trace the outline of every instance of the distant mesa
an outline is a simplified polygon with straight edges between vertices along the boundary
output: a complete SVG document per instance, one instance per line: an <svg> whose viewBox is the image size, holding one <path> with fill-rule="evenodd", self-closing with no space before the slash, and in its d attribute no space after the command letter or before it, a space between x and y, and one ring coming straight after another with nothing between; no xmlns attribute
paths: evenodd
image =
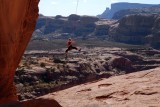
<svg viewBox="0 0 160 107"><path fill-rule="evenodd" d="M37 23L34 34L33 33L33 38L38 37L46 37L52 39L59 38L60 36L61 40L63 38L68 38L66 34L70 35L70 36L74 35L78 36L77 35L82 38L91 34L95 34L92 32L99 32L99 30L102 32L102 35L106 33L103 33L102 31L104 31L106 27L107 29L108 27L108 25L107 24L103 24L104 27L101 29L99 28L100 24L96 23L99 21L99 18L91 16L81 16L74 14L69 15L71 16L65 17L60 15L54 16L56 17L51 17L40 15L38 20ZM96 25L98 24L99 26ZM104 30L102 30L103 28ZM101 35L100 33L99 35Z"/></svg>
<svg viewBox="0 0 160 107"><path fill-rule="evenodd" d="M116 19L117 20L122 18L127 15L138 14L160 14L160 5L155 5L157 6L145 7L141 8L137 8L127 9L121 10L117 12L113 15L112 19Z"/></svg>
<svg viewBox="0 0 160 107"><path fill-rule="evenodd" d="M107 7L106 9L102 14L98 15L99 18L112 19L112 18L116 12L120 11L121 10L130 9L141 8L145 8L154 6L157 4L146 4L134 3L120 2L121 3L117 3L111 4L111 9L110 9Z"/></svg>

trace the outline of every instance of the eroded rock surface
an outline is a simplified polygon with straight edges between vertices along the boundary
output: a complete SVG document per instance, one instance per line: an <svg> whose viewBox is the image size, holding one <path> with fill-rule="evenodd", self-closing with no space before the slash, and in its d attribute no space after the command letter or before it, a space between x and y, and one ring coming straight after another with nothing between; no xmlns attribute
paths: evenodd
<svg viewBox="0 0 160 107"><path fill-rule="evenodd" d="M159 74L160 69L159 67L154 69L153 69L135 73L133 73L121 76L112 77L108 79L103 79L98 81L86 83L81 85L77 86L61 91L49 94L49 95L44 96L44 98L55 98L62 106L67 107L118 107L159 107L160 103L159 99L160 97L160 89L159 91L160 85L160 72Z"/></svg>
<svg viewBox="0 0 160 107"><path fill-rule="evenodd" d="M13 84L13 80L15 72L15 68L16 69L26 47L34 30L36 22L38 15L38 6L39 0L0 0L0 47L0 103L5 102L12 101L16 101L17 99L15 87Z"/></svg>

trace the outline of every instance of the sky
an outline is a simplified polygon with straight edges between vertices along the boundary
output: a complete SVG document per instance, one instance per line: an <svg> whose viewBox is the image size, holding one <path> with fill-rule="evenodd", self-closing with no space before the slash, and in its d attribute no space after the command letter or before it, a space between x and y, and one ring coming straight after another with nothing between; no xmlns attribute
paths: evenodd
<svg viewBox="0 0 160 107"><path fill-rule="evenodd" d="M57 16L55 15L69 16L71 14L86 15L95 16L104 12L107 6L109 8L112 3L121 2L139 3L152 4L160 4L160 1L158 0L40 0L39 7L39 13L40 13L46 16ZM78 7L76 10L77 5L77 1L79 1L78 3Z"/></svg>

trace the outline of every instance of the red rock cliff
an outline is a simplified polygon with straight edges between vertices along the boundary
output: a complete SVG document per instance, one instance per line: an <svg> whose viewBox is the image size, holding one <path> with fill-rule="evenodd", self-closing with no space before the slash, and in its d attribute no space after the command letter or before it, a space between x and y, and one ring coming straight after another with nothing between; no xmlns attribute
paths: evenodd
<svg viewBox="0 0 160 107"><path fill-rule="evenodd" d="M13 84L14 77L15 71L27 45L30 39L35 27L37 18L38 16L38 6L39 0L0 0L0 104L6 102L12 101L16 101L17 99L15 87Z"/></svg>

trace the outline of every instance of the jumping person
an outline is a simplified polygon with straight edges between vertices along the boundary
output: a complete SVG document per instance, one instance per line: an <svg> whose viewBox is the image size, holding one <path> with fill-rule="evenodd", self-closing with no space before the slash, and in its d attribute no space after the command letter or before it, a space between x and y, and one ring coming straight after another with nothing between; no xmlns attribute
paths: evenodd
<svg viewBox="0 0 160 107"><path fill-rule="evenodd" d="M67 47L69 48L65 51L66 57L67 59L68 51L69 51L73 49L80 51L81 51L81 48L77 49L79 48L71 46L75 43L70 37L67 42Z"/></svg>

